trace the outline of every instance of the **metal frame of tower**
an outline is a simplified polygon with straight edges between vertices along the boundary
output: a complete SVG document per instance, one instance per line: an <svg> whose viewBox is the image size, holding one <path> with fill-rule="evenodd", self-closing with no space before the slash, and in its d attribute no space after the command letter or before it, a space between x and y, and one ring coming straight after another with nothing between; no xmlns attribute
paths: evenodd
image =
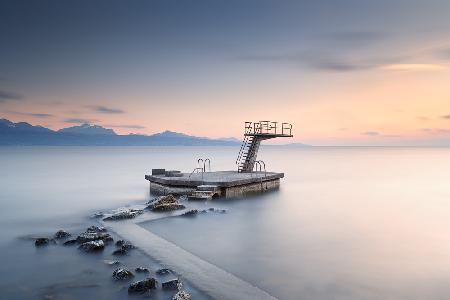
<svg viewBox="0 0 450 300"><path fill-rule="evenodd" d="M244 137L236 162L238 166L238 172L252 172L254 167L260 145L263 140L265 140L280 137L293 137L292 132L292 124L288 123L282 123L279 127L279 122L267 121L259 121L257 122L245 122L245 128Z"/></svg>

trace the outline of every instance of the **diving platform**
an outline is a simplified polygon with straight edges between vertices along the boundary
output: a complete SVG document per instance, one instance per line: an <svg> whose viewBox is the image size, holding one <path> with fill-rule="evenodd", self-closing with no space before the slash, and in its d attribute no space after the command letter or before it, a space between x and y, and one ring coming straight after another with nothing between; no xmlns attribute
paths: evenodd
<svg viewBox="0 0 450 300"><path fill-rule="evenodd" d="M145 175L145 179L150 182L150 193L160 195L172 194L181 195L186 195L190 198L195 199L209 199L220 196L227 197L235 197L257 192L262 192L278 188L280 184L280 179L284 177L284 173L266 171L266 166L265 162L261 160L257 160L257 155L260 145L263 140L271 139L281 137L292 137L292 125L288 123L282 123L267 121L259 121L257 122L245 122L244 135L243 141L239 151L236 163L238 167L236 171L211 171L211 160L208 158L201 158L197 160L197 167L190 173L183 173L176 170L152 169L152 175Z"/></svg>

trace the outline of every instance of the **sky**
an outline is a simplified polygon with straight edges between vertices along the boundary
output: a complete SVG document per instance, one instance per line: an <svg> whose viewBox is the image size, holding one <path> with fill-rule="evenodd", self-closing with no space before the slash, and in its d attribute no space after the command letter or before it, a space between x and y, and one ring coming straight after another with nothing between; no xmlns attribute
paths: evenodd
<svg viewBox="0 0 450 300"><path fill-rule="evenodd" d="M316 145L450 145L450 0L369 1L302 1L190 0L178 1L164 0L132 1L0 0L0 117L55 129L87 123L96 124L110 128L121 134L136 133L149 134L169 130L200 136L241 138L245 121L269 120L292 123L294 138L286 142L298 142Z"/></svg>

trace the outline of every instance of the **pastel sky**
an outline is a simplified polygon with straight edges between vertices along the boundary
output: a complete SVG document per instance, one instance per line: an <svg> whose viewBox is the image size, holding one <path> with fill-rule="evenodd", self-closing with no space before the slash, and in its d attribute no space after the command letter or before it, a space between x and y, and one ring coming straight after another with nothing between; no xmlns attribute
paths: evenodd
<svg viewBox="0 0 450 300"><path fill-rule="evenodd" d="M155 133L166 129L200 136L217 137L242 137L244 121L271 120L290 122L294 127L294 141L317 145L450 145L450 0L351 1L347 0L300 1L168 0L129 1L1 0L0 5L0 116L14 121L24 121L56 129L88 122L112 128L119 133Z"/></svg>

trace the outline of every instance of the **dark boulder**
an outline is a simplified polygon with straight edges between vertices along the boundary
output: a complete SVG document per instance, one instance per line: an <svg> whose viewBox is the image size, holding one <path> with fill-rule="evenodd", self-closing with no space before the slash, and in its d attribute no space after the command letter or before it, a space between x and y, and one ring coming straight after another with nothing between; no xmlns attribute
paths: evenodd
<svg viewBox="0 0 450 300"><path fill-rule="evenodd" d="M97 241L92 241L86 242L80 245L78 248L86 252L93 252L100 251L104 249L104 242L101 240L95 240Z"/></svg>
<svg viewBox="0 0 450 300"><path fill-rule="evenodd" d="M138 267L134 269L136 270L135 271L138 273L149 273L149 269L144 267Z"/></svg>
<svg viewBox="0 0 450 300"><path fill-rule="evenodd" d="M157 212L171 211L175 210L184 209L185 207L184 205L180 204L173 203L171 204L163 204L155 206L152 209L152 211Z"/></svg>
<svg viewBox="0 0 450 300"><path fill-rule="evenodd" d="M185 291L179 291L173 296L172 300L189 300L191 299L191 295Z"/></svg>
<svg viewBox="0 0 450 300"><path fill-rule="evenodd" d="M177 280L179 279L174 279L162 283L162 289L169 290L177 290L181 289L182 285L181 281Z"/></svg>
<svg viewBox="0 0 450 300"><path fill-rule="evenodd" d="M171 194L168 195L159 197L152 201L148 203L148 205L146 208L156 212L165 211L170 211L180 209L184 209L185 207L184 205L180 204L176 198L176 197Z"/></svg>
<svg viewBox="0 0 450 300"><path fill-rule="evenodd" d="M71 236L72 235L64 230L60 230L58 231L54 234L54 238L57 239L63 239L67 238Z"/></svg>
<svg viewBox="0 0 450 300"><path fill-rule="evenodd" d="M120 261L114 260L104 260L103 262L108 265L112 266L119 265L120 263Z"/></svg>
<svg viewBox="0 0 450 300"><path fill-rule="evenodd" d="M151 289L156 289L157 285L157 283L156 279L152 278L146 278L146 279L139 281L135 282L131 284L130 285L128 289L128 293L144 293L150 290Z"/></svg>
<svg viewBox="0 0 450 300"><path fill-rule="evenodd" d="M116 246L119 247L123 248L127 250L134 249L137 247L135 246L129 242L124 240L119 240L116 242Z"/></svg>
<svg viewBox="0 0 450 300"><path fill-rule="evenodd" d="M100 240L101 240L105 243L108 243L113 242L113 238L107 233L97 232L84 232L86 233L81 233L77 238L77 242L79 243L83 243L91 241Z"/></svg>
<svg viewBox="0 0 450 300"><path fill-rule="evenodd" d="M195 216L200 212L196 209L191 209L193 210L189 210L180 215L181 216L187 217L191 217Z"/></svg>
<svg viewBox="0 0 450 300"><path fill-rule="evenodd" d="M35 241L35 246L38 247L46 246L50 244L56 244L55 240L54 239L44 238L36 238Z"/></svg>
<svg viewBox="0 0 450 300"><path fill-rule="evenodd" d="M73 245L77 243L77 240L75 239L70 239L72 240L68 240L63 243L64 246L68 246Z"/></svg>
<svg viewBox="0 0 450 300"><path fill-rule="evenodd" d="M126 280L130 279L134 277L134 275L131 271L121 268L119 268L114 271L112 276L114 280L120 281L121 280Z"/></svg>
<svg viewBox="0 0 450 300"><path fill-rule="evenodd" d="M115 221L119 220L130 219L134 218L139 215L143 213L143 210L137 209L128 209L130 210L126 210L115 213L103 219L105 221Z"/></svg>
<svg viewBox="0 0 450 300"><path fill-rule="evenodd" d="M96 233L105 232L107 231L105 227L100 227L92 225L93 226L88 227L86 231L87 232L92 232Z"/></svg>
<svg viewBox="0 0 450 300"><path fill-rule="evenodd" d="M115 249L117 250L113 251L112 255L119 256L127 255L128 254L128 250L127 250L123 248L118 248L120 249Z"/></svg>
<svg viewBox="0 0 450 300"><path fill-rule="evenodd" d="M163 268L158 270L157 269L156 274L161 275L167 275L172 273L173 272L169 269L167 268Z"/></svg>

